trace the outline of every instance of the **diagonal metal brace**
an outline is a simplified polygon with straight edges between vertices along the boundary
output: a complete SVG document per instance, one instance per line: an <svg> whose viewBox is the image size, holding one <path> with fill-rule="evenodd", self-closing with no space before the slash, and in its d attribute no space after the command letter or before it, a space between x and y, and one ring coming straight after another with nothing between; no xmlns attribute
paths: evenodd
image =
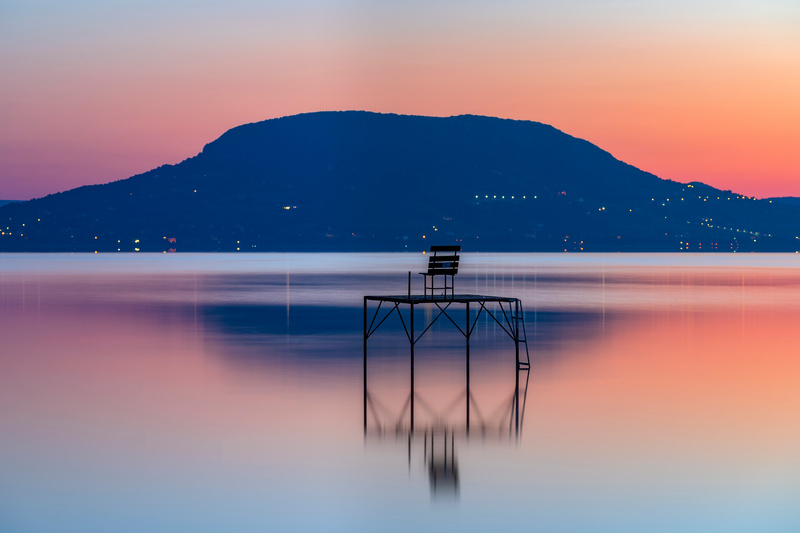
<svg viewBox="0 0 800 533"><path fill-rule="evenodd" d="M452 303L448 303L443 309L437 302L435 306L439 309L439 313L433 319L414 341L414 343L420 340L422 336L426 333L441 316L445 316L462 334L462 335L466 335L462 329L458 325L449 315L446 311Z"/></svg>
<svg viewBox="0 0 800 533"><path fill-rule="evenodd" d="M508 336L513 340L515 339L514 335L506 329L502 322L500 322L496 316L487 308L486 308L484 303L480 301L480 307L488 313Z"/></svg>
<svg viewBox="0 0 800 533"><path fill-rule="evenodd" d="M369 338L386 320L396 309L400 316L399 304L395 303L392 309L383 317L378 324L373 327L374 323L378 316L381 306L381 302L375 312L366 334L366 338ZM401 318L402 321L402 315Z"/></svg>
<svg viewBox="0 0 800 533"><path fill-rule="evenodd" d="M443 313L447 316L443 309L437 304L435 304L440 311L431 321L428 325L413 341L414 344L428 331ZM450 303L444 308L449 307Z"/></svg>

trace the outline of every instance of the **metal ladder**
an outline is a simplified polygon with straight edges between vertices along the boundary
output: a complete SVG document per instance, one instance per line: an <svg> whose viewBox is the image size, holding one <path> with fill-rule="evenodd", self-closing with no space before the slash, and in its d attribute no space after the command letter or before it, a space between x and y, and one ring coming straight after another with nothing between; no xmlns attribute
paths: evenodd
<svg viewBox="0 0 800 533"><path fill-rule="evenodd" d="M518 363L518 368L523 369L530 369L530 360L524 316L525 314L523 304L521 300L517 300L516 306L511 316L513 322L517 343L523 343L525 347L525 361L520 356Z"/></svg>

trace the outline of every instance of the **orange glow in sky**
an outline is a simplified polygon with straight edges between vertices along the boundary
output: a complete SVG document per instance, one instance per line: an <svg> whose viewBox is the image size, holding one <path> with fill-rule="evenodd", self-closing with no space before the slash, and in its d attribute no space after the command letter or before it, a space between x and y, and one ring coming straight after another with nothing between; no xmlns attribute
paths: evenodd
<svg viewBox="0 0 800 533"><path fill-rule="evenodd" d="M716 187L756 196L800 195L800 97L800 4L792 0L609 1L568 0L561 2L503 0L499 2L320 0L263 3L247 0L196 3L183 0L102 3L92 0L65 3L3 3L0 13L0 199L27 199L83 185L120 179L196 155L204 145L238 124L305 112L350 109L441 116L469 113L543 122L600 146L620 159L668 180L705 182Z"/></svg>

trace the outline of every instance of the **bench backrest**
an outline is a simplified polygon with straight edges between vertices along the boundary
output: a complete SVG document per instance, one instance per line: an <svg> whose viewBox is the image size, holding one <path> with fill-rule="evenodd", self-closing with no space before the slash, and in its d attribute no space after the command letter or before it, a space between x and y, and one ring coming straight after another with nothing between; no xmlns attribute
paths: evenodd
<svg viewBox="0 0 800 533"><path fill-rule="evenodd" d="M462 251L460 245L451 245L449 246L431 246L427 274L430 275L453 275L457 274L459 262L459 257L458 252Z"/></svg>

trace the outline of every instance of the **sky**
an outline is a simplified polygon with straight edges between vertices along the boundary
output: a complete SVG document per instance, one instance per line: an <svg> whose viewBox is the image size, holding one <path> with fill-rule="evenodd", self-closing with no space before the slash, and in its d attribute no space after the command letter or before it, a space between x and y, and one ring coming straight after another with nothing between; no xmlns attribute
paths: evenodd
<svg viewBox="0 0 800 533"><path fill-rule="evenodd" d="M312 111L353 109L432 116L475 114L542 122L600 146L621 160L665 178L683 182L696 181L756 197L800 195L800 3L796 0L496 0L492 2L469 0L193 0L0 0L0 199L30 199L88 184L109 182L192 157L228 129L241 124Z"/></svg>

